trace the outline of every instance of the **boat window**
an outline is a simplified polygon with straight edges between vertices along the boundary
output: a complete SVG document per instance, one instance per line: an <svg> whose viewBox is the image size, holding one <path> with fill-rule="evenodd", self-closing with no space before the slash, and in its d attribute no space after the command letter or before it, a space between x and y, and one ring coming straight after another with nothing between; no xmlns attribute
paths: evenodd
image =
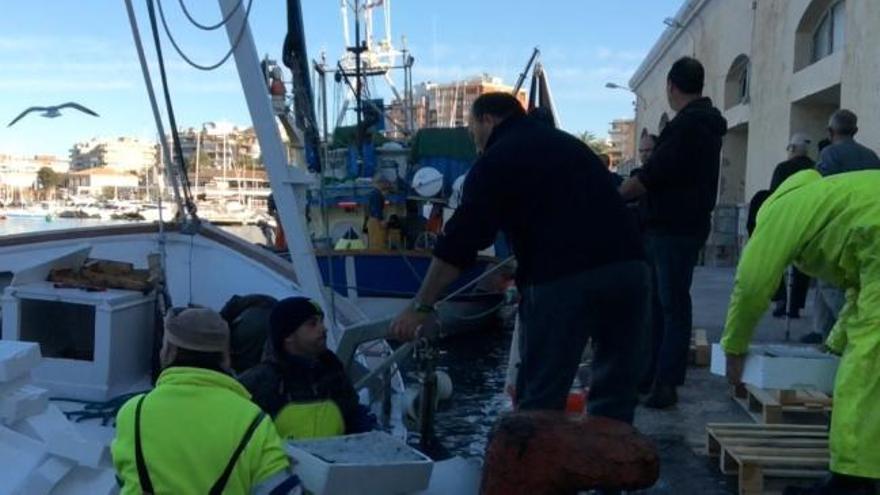
<svg viewBox="0 0 880 495"><path fill-rule="evenodd" d="M94 361L95 306L53 301L47 301L35 299L21 299L20 306L21 325L20 330L21 340L39 343L42 357Z"/></svg>

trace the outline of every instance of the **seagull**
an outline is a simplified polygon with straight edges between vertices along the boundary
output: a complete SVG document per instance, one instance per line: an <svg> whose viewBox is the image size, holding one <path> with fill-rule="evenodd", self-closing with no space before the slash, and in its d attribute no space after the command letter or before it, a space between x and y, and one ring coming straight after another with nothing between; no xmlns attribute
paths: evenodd
<svg viewBox="0 0 880 495"><path fill-rule="evenodd" d="M48 118L55 118L61 116L60 110L66 108L72 108L93 116L99 117L97 113L79 104L72 102L68 102L60 105L45 107L31 107L25 110L7 125L9 128L30 112L43 112L42 116Z"/></svg>

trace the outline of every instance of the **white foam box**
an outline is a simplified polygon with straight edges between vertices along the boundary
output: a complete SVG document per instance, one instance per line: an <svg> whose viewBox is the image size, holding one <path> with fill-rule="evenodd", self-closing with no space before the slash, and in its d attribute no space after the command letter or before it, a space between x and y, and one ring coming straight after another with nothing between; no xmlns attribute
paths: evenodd
<svg viewBox="0 0 880 495"><path fill-rule="evenodd" d="M77 464L95 468L99 467L106 449L105 445L92 440L86 439L56 406L50 404L42 413L27 417L15 425L13 429L45 443L49 453L75 462Z"/></svg>
<svg viewBox="0 0 880 495"><path fill-rule="evenodd" d="M9 340L0 340L0 383L12 381L25 375L32 369L39 365L41 356L39 345L35 343Z"/></svg>
<svg viewBox="0 0 880 495"><path fill-rule="evenodd" d="M0 425L0 495L22 494L23 485L31 474L35 470L43 463L47 455L44 444Z"/></svg>
<svg viewBox="0 0 880 495"><path fill-rule="evenodd" d="M742 382L764 389L785 390L816 390L829 394L833 393L833 386L839 359L835 356L822 352L813 346L774 344L750 346L745 362ZM711 372L724 377L726 373L726 355L718 343L712 345Z"/></svg>
<svg viewBox="0 0 880 495"><path fill-rule="evenodd" d="M75 463L72 461L53 456L49 456L42 464L30 473L20 490L21 493L29 495L49 495L59 482L75 467Z"/></svg>
<svg viewBox="0 0 880 495"><path fill-rule="evenodd" d="M116 481L115 472L111 469L95 469L80 466L75 468L58 483L49 495L111 495L119 493L119 487Z"/></svg>
<svg viewBox="0 0 880 495"><path fill-rule="evenodd" d="M302 480L306 490L324 495L394 495L421 491L428 487L434 463L430 459L393 436L383 432L370 432L361 434L296 442L290 442L287 447L288 454L295 460L294 471Z"/></svg>
<svg viewBox="0 0 880 495"><path fill-rule="evenodd" d="M41 413L48 407L48 391L42 388L31 385L23 379L0 386L0 423L10 425L27 417Z"/></svg>

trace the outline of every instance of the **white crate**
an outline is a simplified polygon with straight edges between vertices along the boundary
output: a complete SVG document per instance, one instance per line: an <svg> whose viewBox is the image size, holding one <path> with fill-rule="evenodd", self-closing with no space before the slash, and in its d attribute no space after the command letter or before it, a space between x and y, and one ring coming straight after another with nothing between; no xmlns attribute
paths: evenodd
<svg viewBox="0 0 880 495"><path fill-rule="evenodd" d="M5 386L0 401L0 423L10 425L25 418L42 413L47 408L49 396L48 390L25 383L17 387Z"/></svg>
<svg viewBox="0 0 880 495"><path fill-rule="evenodd" d="M295 461L294 472L301 478L306 489L320 495L394 495L421 491L428 487L433 467L431 460L394 437L381 431L361 434L289 443L287 450Z"/></svg>
<svg viewBox="0 0 880 495"><path fill-rule="evenodd" d="M49 495L60 481L75 467L75 462L63 459L49 455L42 464L31 472L25 481L19 492L29 495Z"/></svg>
<svg viewBox="0 0 880 495"><path fill-rule="evenodd" d="M799 345L768 344L750 346L745 362L742 382L764 389L793 390L816 390L829 394L833 392L834 379L839 361L837 357L820 351L814 347ZM712 345L711 370L713 374L724 376L726 372L726 355L718 343Z"/></svg>
<svg viewBox="0 0 880 495"><path fill-rule="evenodd" d="M4 338L14 340L35 340L41 343L43 359L32 371L33 382L49 389L55 395L90 400L105 400L130 391L148 376L154 328L155 295L133 291L109 289L95 292L69 288L56 288L51 282L33 282L22 285L6 287L2 302L2 325ZM90 349L90 354L74 357L53 355L52 344L68 338L79 346ZM54 318L45 316L53 311L70 317Z"/></svg>
<svg viewBox="0 0 880 495"><path fill-rule="evenodd" d="M0 425L0 495L8 495L21 493L22 486L33 472L44 462L47 454L44 444Z"/></svg>
<svg viewBox="0 0 880 495"><path fill-rule="evenodd" d="M96 469L79 466L76 467L57 484L51 494L54 495L111 495L119 493L119 488L115 476L115 471L111 469Z"/></svg>
<svg viewBox="0 0 880 495"><path fill-rule="evenodd" d="M33 438L44 442L49 453L59 457L73 461L77 464L89 467L99 468L106 449L106 445L90 439L86 439L56 406L50 404L43 412L26 418L13 428L18 432L26 434Z"/></svg>
<svg viewBox="0 0 880 495"><path fill-rule="evenodd" d="M0 384L12 381L24 376L32 369L38 365L40 361L40 353L39 346L33 343L10 340L0 340Z"/></svg>

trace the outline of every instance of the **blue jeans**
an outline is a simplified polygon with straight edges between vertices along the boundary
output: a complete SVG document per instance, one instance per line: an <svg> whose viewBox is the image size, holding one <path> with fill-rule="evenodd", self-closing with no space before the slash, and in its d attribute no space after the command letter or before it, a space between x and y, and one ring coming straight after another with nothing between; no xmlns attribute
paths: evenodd
<svg viewBox="0 0 880 495"><path fill-rule="evenodd" d="M692 329L692 306L690 292L694 270L700 250L705 242L703 238L694 236L648 235L646 239L646 249L653 273L654 285L654 295L652 309L652 333L653 365L645 380L663 385L675 386L682 385L685 379Z"/></svg>
<svg viewBox="0 0 880 495"><path fill-rule="evenodd" d="M523 410L563 410L588 338L592 338L594 349L588 405L588 413L631 423L637 400L637 384L644 372L650 296L650 276L648 267L640 260L612 264L588 270L546 283L522 287L522 301L520 305L520 347L521 361L517 378L517 408Z"/></svg>

